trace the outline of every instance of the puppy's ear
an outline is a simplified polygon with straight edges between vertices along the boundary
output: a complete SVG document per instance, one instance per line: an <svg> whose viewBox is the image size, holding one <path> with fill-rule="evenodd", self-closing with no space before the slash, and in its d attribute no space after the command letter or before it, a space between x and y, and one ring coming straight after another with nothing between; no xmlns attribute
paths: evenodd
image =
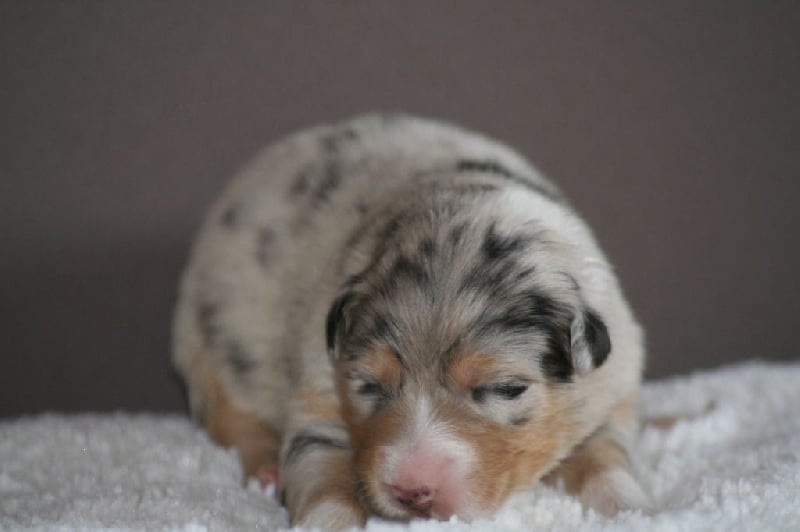
<svg viewBox="0 0 800 532"><path fill-rule="evenodd" d="M333 302L329 310L326 321L326 338L328 354L335 361L338 356L338 343L337 341L347 327L346 312L347 308L353 297L353 292L348 290L337 297Z"/></svg>
<svg viewBox="0 0 800 532"><path fill-rule="evenodd" d="M583 375L603 364L611 351L611 343L607 327L598 314L590 308L586 308L577 313L571 324L570 330L571 340L571 360L573 368L578 375Z"/></svg>

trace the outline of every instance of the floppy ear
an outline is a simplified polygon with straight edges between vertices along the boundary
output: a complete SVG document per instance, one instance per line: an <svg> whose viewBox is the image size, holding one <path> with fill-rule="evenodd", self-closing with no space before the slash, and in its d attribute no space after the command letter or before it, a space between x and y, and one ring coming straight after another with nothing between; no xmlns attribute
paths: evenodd
<svg viewBox="0 0 800 532"><path fill-rule="evenodd" d="M583 375L603 364L611 351L611 343L607 327L598 314L591 309L587 308L581 312L577 313L571 324L570 330L571 336L571 363L577 375Z"/></svg>
<svg viewBox="0 0 800 532"><path fill-rule="evenodd" d="M329 310L326 321L326 338L328 354L334 360L338 357L337 338L341 336L346 327L346 316L345 311L352 298L353 294L351 291L346 291L334 300Z"/></svg>

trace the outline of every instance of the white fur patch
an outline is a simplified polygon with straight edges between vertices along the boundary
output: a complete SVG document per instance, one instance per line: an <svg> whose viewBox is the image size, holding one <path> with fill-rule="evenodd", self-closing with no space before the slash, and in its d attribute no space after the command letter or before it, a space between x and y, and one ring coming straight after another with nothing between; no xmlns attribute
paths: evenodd
<svg viewBox="0 0 800 532"><path fill-rule="evenodd" d="M429 399L422 395L416 400L412 423L412 428L399 446L402 451L417 445L421 445L431 449L434 453L449 457L459 464L463 474L471 467L475 460L475 453L470 444L456 437L453 433L450 426L437 418Z"/></svg>
<svg viewBox="0 0 800 532"><path fill-rule="evenodd" d="M404 478L411 470L413 478L418 476L418 481L434 487L439 497L460 514L466 515L472 512L472 496L466 481L476 461L476 454L471 444L456 436L450 425L439 418L429 398L421 394L414 402L409 414L408 429L404 431L400 440L384 448L383 460L380 466L378 477L384 484L394 484L398 478ZM449 514L437 517L448 518Z"/></svg>

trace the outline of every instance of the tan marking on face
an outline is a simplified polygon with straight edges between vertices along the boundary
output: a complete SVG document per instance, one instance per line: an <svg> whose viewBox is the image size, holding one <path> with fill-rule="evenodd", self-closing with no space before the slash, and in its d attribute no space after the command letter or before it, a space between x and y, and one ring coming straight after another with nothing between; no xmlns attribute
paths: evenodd
<svg viewBox="0 0 800 532"><path fill-rule="evenodd" d="M381 489L378 472L384 459L383 449L399 440L401 436L401 432L406 425L407 419L397 408L389 406L377 412L370 417L368 423L357 424L351 425L351 437L354 453L354 465L356 477L360 479L366 489L362 493L370 507L379 513L386 515L387 509L378 504L379 499L377 495Z"/></svg>
<svg viewBox="0 0 800 532"><path fill-rule="evenodd" d="M452 428L453 436L468 443L476 454L476 460L468 477L468 492L480 511L491 511L503 502L512 491L529 486L552 468L578 439L578 428L571 413L572 401L569 395L557 386L540 382L546 389L529 422L522 426L514 426L496 422L483 416L456 400L433 405L438 420ZM390 403L368 417L366 422L358 418L352 405L344 401L343 412L349 426L354 450L354 464L357 475L365 485L367 501L377 512L387 514L379 493L379 471L384 460L383 449L398 442L402 437L401 431L414 423L408 418L415 410L403 405L403 400L398 404ZM463 398L472 388L509 375L510 366L497 356L481 352L471 352L457 357L444 372L445 379ZM393 353L387 350L376 350L364 360L364 367L388 388L399 383L402 376L402 368ZM430 398L437 395L436 390L423 390ZM429 386L440 386L437 379L428 381ZM345 385L344 379L340 378L340 387Z"/></svg>
<svg viewBox="0 0 800 532"><path fill-rule="evenodd" d="M388 390L395 390L401 385L403 369L397 357L390 348L383 346L377 348L359 360L358 369L365 374L379 381L382 386ZM340 372L336 373L336 383L339 395L342 399L341 415L348 426L353 437L353 446L358 449L357 435L365 430L361 426L364 422L354 404L350 401L351 393L348 389L349 382ZM370 429L372 429L373 420L370 416Z"/></svg>
<svg viewBox="0 0 800 532"><path fill-rule="evenodd" d="M492 510L505 500L513 490L529 486L560 459L565 445L572 440L575 429L573 423L565 414L566 398L552 391L547 393L545 402L537 406L537 411L531 423L518 427L500 424L479 416L465 416L462 412L454 413L453 425L458 436L471 443L478 457L471 479L473 493L485 510Z"/></svg>
<svg viewBox="0 0 800 532"><path fill-rule="evenodd" d="M367 373L377 379L382 385L388 389L396 389L401 382L403 369L396 355L389 347L383 346L375 349L365 356L360 365Z"/></svg>
<svg viewBox="0 0 800 532"><path fill-rule="evenodd" d="M401 424L398 413L391 408L382 409L374 414L363 420L350 400L347 380L341 373L337 371L337 385L342 402L341 414L349 428L354 453L357 458L370 463L374 460L374 448L386 444L394 438ZM378 347L361 359L358 365L360 370L379 381L388 390L395 390L401 385L403 368L394 352L389 347Z"/></svg>
<svg viewBox="0 0 800 532"><path fill-rule="evenodd" d="M564 392L549 384L541 383L546 389L542 403L536 405L531 421L522 426L513 426L500 423L463 409L454 409L448 413L452 418L451 423L459 437L472 444L478 457L471 479L474 493L485 509L492 509L499 505L513 490L530 485L553 465L563 455L565 446L570 445L576 436L577 430L570 413L570 400ZM504 376L509 376L510 368L502 357L481 352L470 352L457 357L446 371L446 378L463 393Z"/></svg>
<svg viewBox="0 0 800 532"><path fill-rule="evenodd" d="M562 457L564 445L572 439L574 431L571 422L563 417L564 400L557 394L549 394L549 404L544 405L532 424L521 427L499 424L468 410L450 405L436 405L437 418L452 428L453 436L468 443L476 454L476 461L469 475L467 488L473 502L481 512L495 510L514 490L530 486ZM353 435L356 473L366 484L368 502L376 511L381 511L379 492L378 473L383 458L381 449L398 441L401 437L400 430L409 423L400 409L387 408L373 416L365 426L356 426Z"/></svg>
<svg viewBox="0 0 800 532"><path fill-rule="evenodd" d="M467 391L474 387L486 382L499 375L500 371L494 359L491 355L480 352L472 352L457 357L447 370L446 374L449 380L459 389L463 391Z"/></svg>

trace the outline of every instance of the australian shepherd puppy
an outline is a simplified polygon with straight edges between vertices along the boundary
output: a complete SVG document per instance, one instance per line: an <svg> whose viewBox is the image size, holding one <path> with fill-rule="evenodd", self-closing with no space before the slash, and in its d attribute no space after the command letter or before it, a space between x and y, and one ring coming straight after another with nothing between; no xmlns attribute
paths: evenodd
<svg viewBox="0 0 800 532"><path fill-rule="evenodd" d="M451 125L399 115L373 115L302 131L266 149L230 185L211 210L195 244L181 284L174 328L174 358L187 383L193 415L221 445L237 447L246 475L268 482L274 480L293 524L330 528L362 525L370 513L401 520L417 517L473 519L493 511L512 493L542 480L554 482L604 514L649 504L632 472L627 452L636 430L635 404L643 366L643 336L607 260L588 228L559 191L510 147Z"/></svg>

